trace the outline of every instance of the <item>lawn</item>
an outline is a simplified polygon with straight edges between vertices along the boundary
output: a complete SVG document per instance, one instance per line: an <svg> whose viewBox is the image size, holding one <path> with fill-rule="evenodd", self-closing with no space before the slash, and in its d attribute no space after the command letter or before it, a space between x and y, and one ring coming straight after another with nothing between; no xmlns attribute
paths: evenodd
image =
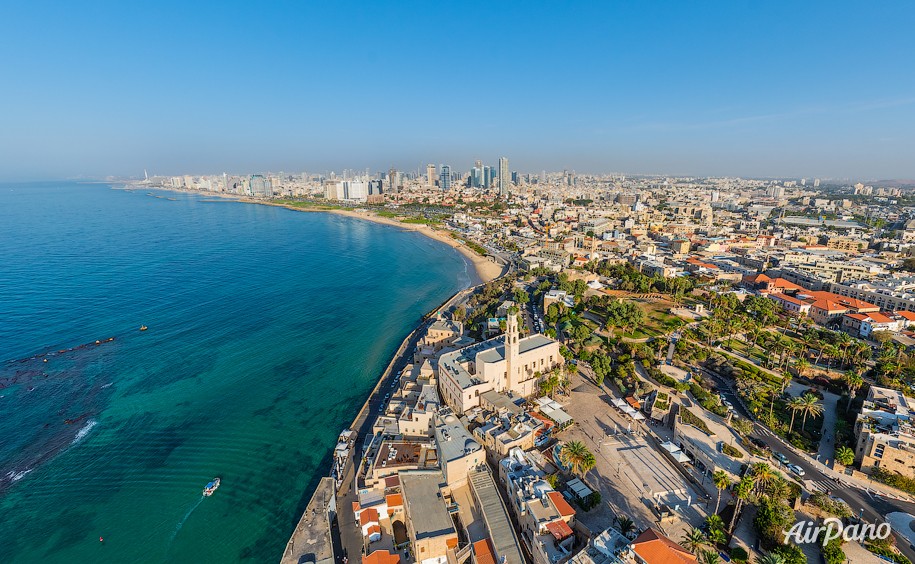
<svg viewBox="0 0 915 564"><path fill-rule="evenodd" d="M620 330L615 330L614 335L629 339L641 339L669 334L684 324L679 317L669 313L669 309L676 306L673 302L665 300L649 301L624 297L619 299L635 302L643 312L645 319L641 326L631 328L627 333ZM606 311L602 308L592 308L591 311L602 318L606 318Z"/></svg>

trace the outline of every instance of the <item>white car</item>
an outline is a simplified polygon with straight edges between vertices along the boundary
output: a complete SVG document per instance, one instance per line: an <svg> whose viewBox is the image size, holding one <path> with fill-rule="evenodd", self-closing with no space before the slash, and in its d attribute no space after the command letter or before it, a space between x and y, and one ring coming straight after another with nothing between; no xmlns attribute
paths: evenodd
<svg viewBox="0 0 915 564"><path fill-rule="evenodd" d="M790 471L798 476L804 476L805 472L802 468L797 465L790 465L789 467Z"/></svg>

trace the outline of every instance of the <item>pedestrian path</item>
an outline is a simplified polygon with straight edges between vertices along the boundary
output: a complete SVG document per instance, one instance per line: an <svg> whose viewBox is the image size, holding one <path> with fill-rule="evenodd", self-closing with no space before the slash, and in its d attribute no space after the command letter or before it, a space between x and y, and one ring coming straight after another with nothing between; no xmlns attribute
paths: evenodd
<svg viewBox="0 0 915 564"><path fill-rule="evenodd" d="M842 487L836 480L827 478L828 479L816 480L804 480L808 490L812 492L817 491L825 493L829 493L836 489Z"/></svg>

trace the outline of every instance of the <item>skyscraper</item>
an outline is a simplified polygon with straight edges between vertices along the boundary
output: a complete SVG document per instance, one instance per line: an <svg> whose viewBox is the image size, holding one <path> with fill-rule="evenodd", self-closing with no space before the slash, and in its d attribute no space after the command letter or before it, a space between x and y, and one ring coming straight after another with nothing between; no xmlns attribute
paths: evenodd
<svg viewBox="0 0 915 564"><path fill-rule="evenodd" d="M436 168L434 164L427 164L427 183L429 187L434 187L436 178Z"/></svg>
<svg viewBox="0 0 915 564"><path fill-rule="evenodd" d="M485 189L490 189L492 186L492 181L493 175L491 166L484 166L483 171L483 182L482 187Z"/></svg>
<svg viewBox="0 0 915 564"><path fill-rule="evenodd" d="M443 164L440 168L441 172L439 177L440 187L443 192L448 192L451 188L451 173L450 166Z"/></svg>
<svg viewBox="0 0 915 564"><path fill-rule="evenodd" d="M511 183L508 158L502 156L499 160L498 177L498 183L500 196L506 199L509 195L509 188Z"/></svg>
<svg viewBox="0 0 915 564"><path fill-rule="evenodd" d="M482 163L480 160L476 160L473 168L471 172L471 187L476 188L482 188L484 183L483 178L483 173L484 171Z"/></svg>

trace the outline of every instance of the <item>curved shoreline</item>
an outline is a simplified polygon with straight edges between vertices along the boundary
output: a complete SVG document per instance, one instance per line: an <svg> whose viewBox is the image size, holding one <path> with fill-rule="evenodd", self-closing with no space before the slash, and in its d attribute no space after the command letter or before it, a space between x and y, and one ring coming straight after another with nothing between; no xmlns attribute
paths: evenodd
<svg viewBox="0 0 915 564"><path fill-rule="evenodd" d="M167 187L131 186L133 190L140 189L157 190L190 194L224 199L237 202L280 207L294 211L329 213L379 223L409 231L413 231L450 246L459 252L469 264L473 266L476 276L471 276L471 287L494 280L502 276L505 269L487 258L480 255L458 240L450 236L450 231L436 229L427 225L404 223L394 219L379 216L369 209L362 208L364 211L336 209L314 209L273 202L268 200L258 200L246 197L212 192L203 192Z"/></svg>
<svg viewBox="0 0 915 564"><path fill-rule="evenodd" d="M474 268L476 272L476 279L471 281L471 286L475 286L481 283L489 282L498 278L503 274L503 268L487 258L480 255L461 242L446 234L451 231L439 230L426 225L403 223L394 219L379 216L370 210L361 211L351 210L331 209L327 210L302 208L279 203L240 198L236 201L286 208L294 211L327 213L364 220L399 228L404 230L417 232L430 238L450 246L458 251Z"/></svg>

